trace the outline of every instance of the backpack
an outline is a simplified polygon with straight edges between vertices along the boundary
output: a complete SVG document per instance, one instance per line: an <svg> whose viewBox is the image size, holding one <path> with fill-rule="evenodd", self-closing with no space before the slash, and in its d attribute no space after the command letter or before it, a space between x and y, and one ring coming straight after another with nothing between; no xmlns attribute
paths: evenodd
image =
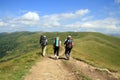
<svg viewBox="0 0 120 80"><path fill-rule="evenodd" d="M73 43L72 39L68 39L66 43L66 47L68 48L72 48L73 47Z"/></svg>
<svg viewBox="0 0 120 80"><path fill-rule="evenodd" d="M43 35L41 35L40 38L40 43L42 43L43 37Z"/></svg>
<svg viewBox="0 0 120 80"><path fill-rule="evenodd" d="M47 45L47 38L43 36L42 38L41 36L41 45L45 45L43 46Z"/></svg>
<svg viewBox="0 0 120 80"><path fill-rule="evenodd" d="M59 37L56 37L55 40L55 44L54 45L55 47L59 47L60 46L60 42Z"/></svg>

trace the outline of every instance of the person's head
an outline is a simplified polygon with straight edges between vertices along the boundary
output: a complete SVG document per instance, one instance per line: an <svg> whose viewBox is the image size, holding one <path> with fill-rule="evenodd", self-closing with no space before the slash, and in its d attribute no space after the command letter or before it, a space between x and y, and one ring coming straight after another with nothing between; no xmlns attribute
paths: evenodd
<svg viewBox="0 0 120 80"><path fill-rule="evenodd" d="M61 37L57 36L56 35L55 40L60 40L60 38Z"/></svg>
<svg viewBox="0 0 120 80"><path fill-rule="evenodd" d="M60 39L60 37L58 35L56 38Z"/></svg>
<svg viewBox="0 0 120 80"><path fill-rule="evenodd" d="M45 34L43 37L47 38L46 37Z"/></svg>
<svg viewBox="0 0 120 80"><path fill-rule="evenodd" d="M67 39L71 39L72 38L70 34L69 36L68 34Z"/></svg>
<svg viewBox="0 0 120 80"><path fill-rule="evenodd" d="M43 35L40 35L40 38L43 38Z"/></svg>

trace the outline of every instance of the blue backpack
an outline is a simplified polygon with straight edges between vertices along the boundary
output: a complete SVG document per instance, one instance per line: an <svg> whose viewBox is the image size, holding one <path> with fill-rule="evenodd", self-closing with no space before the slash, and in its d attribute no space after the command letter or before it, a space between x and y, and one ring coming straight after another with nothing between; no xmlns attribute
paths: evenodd
<svg viewBox="0 0 120 80"><path fill-rule="evenodd" d="M55 40L55 46L58 47L59 47L59 37L56 37Z"/></svg>

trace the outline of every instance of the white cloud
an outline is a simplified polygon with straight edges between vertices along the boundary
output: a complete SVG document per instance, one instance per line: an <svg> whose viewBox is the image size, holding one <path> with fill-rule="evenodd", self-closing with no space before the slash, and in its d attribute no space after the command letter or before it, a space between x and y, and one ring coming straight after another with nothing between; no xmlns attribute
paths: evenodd
<svg viewBox="0 0 120 80"><path fill-rule="evenodd" d="M57 14L47 15L43 16L44 19L53 20L63 20L76 18L81 17L89 13L90 11L87 9L82 9L75 12L65 13Z"/></svg>
<svg viewBox="0 0 120 80"><path fill-rule="evenodd" d="M89 16L81 18L81 21L87 21L92 19L93 18L95 17L93 16Z"/></svg>
<svg viewBox="0 0 120 80"><path fill-rule="evenodd" d="M115 0L115 3L120 3L120 0Z"/></svg>
<svg viewBox="0 0 120 80"><path fill-rule="evenodd" d="M36 12L28 12L26 13L21 16L14 18L8 19L4 19L2 20L1 18L0 22L0 26L3 26L0 31L0 32L9 31L15 31L28 30L29 32L30 28L37 28L35 27L39 25L40 17Z"/></svg>
<svg viewBox="0 0 120 80"><path fill-rule="evenodd" d="M40 15L39 17L38 13L34 12L28 12L18 18L15 18L9 23L13 24L17 24L21 26L34 26L38 25L38 24L40 20Z"/></svg>
<svg viewBox="0 0 120 80"><path fill-rule="evenodd" d="M63 19L70 19L75 17L77 16L73 13L61 13L63 14L59 14L58 17L58 18Z"/></svg>
<svg viewBox="0 0 120 80"><path fill-rule="evenodd" d="M42 19L40 20L44 21L48 21L46 20L51 21L57 21L61 19L59 19L57 14L52 14L54 15L46 15L41 17Z"/></svg>
<svg viewBox="0 0 120 80"><path fill-rule="evenodd" d="M76 22L71 24L67 24L66 26L69 30L69 28L73 30L77 30L82 31L82 30L87 31L95 31L107 33L119 33L120 31L120 20L113 18L104 18L106 19L98 20L91 21L81 22L83 23L79 22Z"/></svg>
<svg viewBox="0 0 120 80"><path fill-rule="evenodd" d="M105 19L93 21L89 23L93 24L94 29L95 28L108 29L116 29L116 26L119 22L119 20L114 18L105 18Z"/></svg>
<svg viewBox="0 0 120 80"><path fill-rule="evenodd" d="M74 13L77 15L78 15L82 16L90 12L88 9L83 9L85 10L79 10Z"/></svg>
<svg viewBox="0 0 120 80"><path fill-rule="evenodd" d="M4 26L4 22L0 22L0 26Z"/></svg>
<svg viewBox="0 0 120 80"><path fill-rule="evenodd" d="M90 11L87 9L80 9L82 10L78 10L74 13L63 13L58 16L63 19L67 19L74 18L81 17L89 13Z"/></svg>
<svg viewBox="0 0 120 80"><path fill-rule="evenodd" d="M115 18L109 18L99 19L93 20L94 16L89 15L85 16L91 11L87 9L80 9L82 10L78 10L74 12L67 13L53 14L49 15L39 16L39 14L35 12L28 12L18 17L4 20L0 19L0 26L1 26L5 26L4 28L2 27L1 28L0 32L2 32L2 30L6 31L10 30L17 31L25 30L32 31L30 30L34 29L38 31L38 29L45 31L49 31L47 30L54 31L93 31L110 33L110 32L112 33L117 32L115 33L120 33L120 20Z"/></svg>
<svg viewBox="0 0 120 80"><path fill-rule="evenodd" d="M40 26L45 26L45 27L53 27L54 28L54 27L60 27L65 25L62 24L65 23L66 21L73 20L73 19L79 19L82 18L84 15L88 14L90 12L88 9L81 9L81 10L77 10L76 12L70 12L70 13L52 14L52 15L45 15L45 16L41 16L41 20L40 20ZM62 23L62 22L64 22ZM86 19L87 19L87 18Z"/></svg>
<svg viewBox="0 0 120 80"><path fill-rule="evenodd" d="M29 12L25 14L21 17L23 20L27 20L36 21L40 20L40 19L39 15L35 12Z"/></svg>
<svg viewBox="0 0 120 80"><path fill-rule="evenodd" d="M60 23L56 21L49 21L45 22L45 21L39 24L39 26L46 28L53 28L61 26L60 25Z"/></svg>

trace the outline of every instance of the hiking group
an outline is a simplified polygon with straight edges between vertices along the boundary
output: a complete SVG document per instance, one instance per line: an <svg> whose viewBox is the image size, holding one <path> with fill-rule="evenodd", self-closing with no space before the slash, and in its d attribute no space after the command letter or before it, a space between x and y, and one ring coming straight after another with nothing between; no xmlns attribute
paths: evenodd
<svg viewBox="0 0 120 80"><path fill-rule="evenodd" d="M67 60L69 60L71 51L73 47L74 43L73 45L73 40L71 36L69 35L68 35L64 42L65 48L65 55ZM59 54L61 46L61 41L59 36L55 37L55 38L53 42L54 56L55 59L59 59ZM46 46L48 45L48 40L46 36L42 35L40 37L40 42L42 50L42 56L45 56L46 51L45 53L46 50Z"/></svg>

